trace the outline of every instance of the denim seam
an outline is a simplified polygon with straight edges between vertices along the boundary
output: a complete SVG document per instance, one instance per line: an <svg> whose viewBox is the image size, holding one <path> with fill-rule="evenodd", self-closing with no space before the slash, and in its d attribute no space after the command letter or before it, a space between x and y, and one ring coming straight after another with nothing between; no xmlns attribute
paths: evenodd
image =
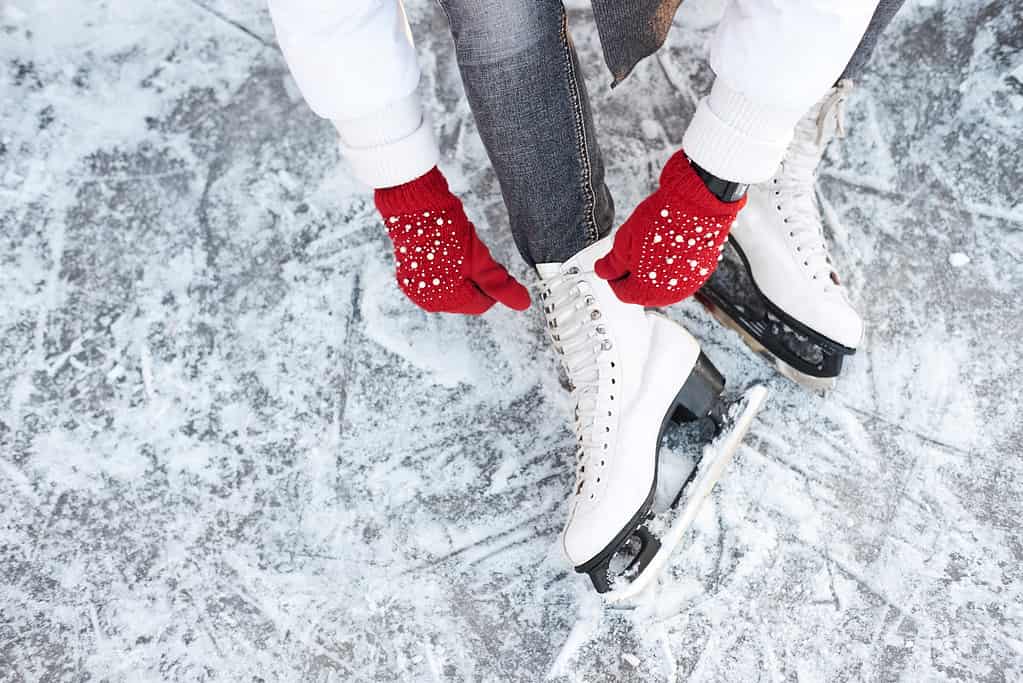
<svg viewBox="0 0 1023 683"><path fill-rule="evenodd" d="M567 14L562 7L562 26L560 35L566 61L566 73L572 107L575 117L576 139L577 148L581 158L582 166L582 188L587 206L584 217L585 225L590 243L596 242L599 236L596 225L595 212L596 197L592 184L592 169L586 136L585 123L578 83L578 77L573 60L569 40L567 22Z"/></svg>

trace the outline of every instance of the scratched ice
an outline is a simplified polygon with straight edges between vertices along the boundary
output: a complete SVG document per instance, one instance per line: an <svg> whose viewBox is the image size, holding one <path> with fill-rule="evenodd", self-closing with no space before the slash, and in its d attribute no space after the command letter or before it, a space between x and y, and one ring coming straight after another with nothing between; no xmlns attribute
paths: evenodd
<svg viewBox="0 0 1023 683"><path fill-rule="evenodd" d="M392 282L392 255L369 199L340 164L331 126L310 114L289 77L260 1L61 2L5 0L0 7L0 676L1 680L407 680L482 681L1019 680L1023 675L1023 345L1023 208L1018 197L1023 173L1023 5L1006 1L910 2L891 28L849 109L849 137L830 150L820 183L836 260L868 322L866 344L836 391L822 400L778 378L694 302L672 309L736 386L766 380L774 394L656 595L632 612L603 610L556 548L572 476L568 401L536 309L522 316L501 308L476 319L428 316L412 308ZM585 1L569 8L621 217L647 192L711 78L704 54L719 6L687 0L665 50L612 93ZM514 252L498 190L462 94L441 10L426 0L407 2L426 73L423 89L445 147L443 165L494 252L526 280L532 278Z"/></svg>

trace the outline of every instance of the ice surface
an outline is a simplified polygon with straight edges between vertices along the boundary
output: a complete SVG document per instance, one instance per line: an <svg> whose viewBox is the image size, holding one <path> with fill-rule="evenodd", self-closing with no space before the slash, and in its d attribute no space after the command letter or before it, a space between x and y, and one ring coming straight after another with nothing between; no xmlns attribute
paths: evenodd
<svg viewBox="0 0 1023 683"><path fill-rule="evenodd" d="M0 673L1 680L407 680L484 681L1019 680L1023 675L1023 348L1023 209L1018 196L1023 173L1023 11L1019 3L971 0L911 3L894 22L849 110L849 137L830 151L821 185L836 258L869 327L866 342L836 392L822 400L778 378L693 302L674 309L734 384L765 380L773 395L670 571L670 583L637 611L604 611L556 547L572 477L569 405L537 314L496 310L476 319L422 315L393 287L390 251L367 196L339 163L333 130L306 109L283 65L265 9L255 0L168 2L5 0L0 5ZM704 52L719 6L687 0L666 48L611 93L586 3L574 0L570 18L593 98L612 185L622 216L647 192L711 79ZM424 89L446 150L443 164L496 255L529 280L513 248L495 181L462 94L442 14L433 2L408 2L426 74Z"/></svg>

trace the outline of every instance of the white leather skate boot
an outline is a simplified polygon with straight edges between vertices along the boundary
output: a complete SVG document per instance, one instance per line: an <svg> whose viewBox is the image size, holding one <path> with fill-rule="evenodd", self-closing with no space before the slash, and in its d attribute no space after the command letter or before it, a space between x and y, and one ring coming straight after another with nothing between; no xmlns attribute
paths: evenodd
<svg viewBox="0 0 1023 683"><path fill-rule="evenodd" d="M580 252L566 262L540 264L536 267L541 277L540 296L553 345L562 356L575 400L575 429L578 439L576 483L570 503L570 517L563 535L563 549L577 571L589 573L597 592L607 592L614 577L608 577L611 560L626 544L639 540L628 571L634 576L643 571L661 545L644 527L656 489L658 444L668 419L691 420L713 415L725 381L702 353L695 339L679 325L661 315L619 301L606 282L593 273L594 262L611 249L610 236Z"/></svg>
<svg viewBox="0 0 1023 683"><path fill-rule="evenodd" d="M731 248L725 252L726 259L699 295L717 316L739 330L754 349L766 353L784 375L813 388L831 388L841 370L843 356L853 354L863 335L863 322L849 301L828 251L816 191L816 171L828 144L835 135L843 135L842 107L853 86L848 80L835 87L797 124L792 142L774 178L749 188L747 205L740 214L730 236Z"/></svg>

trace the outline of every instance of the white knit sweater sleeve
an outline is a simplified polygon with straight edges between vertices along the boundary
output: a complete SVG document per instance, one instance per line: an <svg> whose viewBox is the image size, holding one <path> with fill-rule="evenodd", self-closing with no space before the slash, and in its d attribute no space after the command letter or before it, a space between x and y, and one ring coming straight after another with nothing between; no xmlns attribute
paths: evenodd
<svg viewBox="0 0 1023 683"><path fill-rule="evenodd" d="M755 183L771 178L791 139L795 124L838 79L861 39L877 4L875 0L731 0L711 44L711 66L717 76L710 94L700 102L682 142L688 156L716 176L736 182Z"/></svg>
<svg viewBox="0 0 1023 683"><path fill-rule="evenodd" d="M415 92L421 76L408 24L400 0L268 0L276 35L289 67L306 101L317 114L332 121L339 132L342 153L357 177L371 187L391 187L421 176L437 164L439 153L432 127Z"/></svg>

